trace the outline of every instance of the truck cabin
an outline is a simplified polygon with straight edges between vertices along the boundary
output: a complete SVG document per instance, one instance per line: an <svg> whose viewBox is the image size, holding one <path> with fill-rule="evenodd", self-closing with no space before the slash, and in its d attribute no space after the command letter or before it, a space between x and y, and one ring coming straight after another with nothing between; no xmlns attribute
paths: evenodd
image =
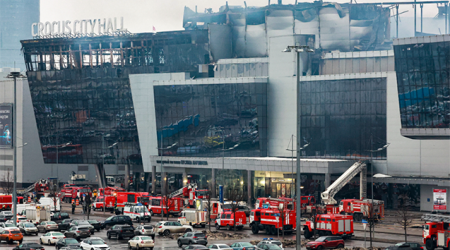
<svg viewBox="0 0 450 250"><path fill-rule="evenodd" d="M206 190L198 190L196 191L195 192L195 197L201 199L207 199L209 198L208 193L210 191Z"/></svg>
<svg viewBox="0 0 450 250"><path fill-rule="evenodd" d="M306 206L310 206L315 204L316 203L315 201L315 197L313 196L301 196L301 203L302 207Z"/></svg>
<svg viewBox="0 0 450 250"><path fill-rule="evenodd" d="M250 216L253 216L253 220L256 221L260 221L261 217L261 214L260 209L254 209L256 210L252 210L250 214Z"/></svg>
<svg viewBox="0 0 450 250"><path fill-rule="evenodd" d="M138 202L143 204L143 205L147 206L151 203L149 203L150 199L150 196L142 196L138 197Z"/></svg>
<svg viewBox="0 0 450 250"><path fill-rule="evenodd" d="M448 230L449 228L449 223L439 222L429 222L425 224L423 228L423 231L425 235L429 235L435 233L437 233L437 231L444 230Z"/></svg>
<svg viewBox="0 0 450 250"><path fill-rule="evenodd" d="M224 212L220 215L220 219L234 219L234 213L230 211L226 211ZM236 211L235 214L236 214L236 218L241 218L245 217L245 213L241 211Z"/></svg>

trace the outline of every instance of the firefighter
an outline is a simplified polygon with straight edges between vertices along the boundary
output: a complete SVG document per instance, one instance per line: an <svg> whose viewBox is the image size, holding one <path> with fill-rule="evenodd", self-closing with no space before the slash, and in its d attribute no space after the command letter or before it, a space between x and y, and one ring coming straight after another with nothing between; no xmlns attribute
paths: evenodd
<svg viewBox="0 0 450 250"><path fill-rule="evenodd" d="M90 214L92 209L92 204L89 204L88 210L88 214Z"/></svg>
<svg viewBox="0 0 450 250"><path fill-rule="evenodd" d="M72 214L76 214L75 213L76 204L74 200L72 203Z"/></svg>
<svg viewBox="0 0 450 250"><path fill-rule="evenodd" d="M4 211L5 209L5 205L2 205L1 211Z"/></svg>

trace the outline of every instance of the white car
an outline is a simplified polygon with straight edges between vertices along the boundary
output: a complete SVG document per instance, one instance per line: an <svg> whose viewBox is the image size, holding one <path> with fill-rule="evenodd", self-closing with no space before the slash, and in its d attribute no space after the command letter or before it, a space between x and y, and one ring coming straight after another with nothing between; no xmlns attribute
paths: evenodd
<svg viewBox="0 0 450 250"><path fill-rule="evenodd" d="M136 248L136 249L143 248L150 248L150 250L152 250L154 246L154 242L151 237L147 236L136 236L134 237L128 241L128 247L129 249Z"/></svg>
<svg viewBox="0 0 450 250"><path fill-rule="evenodd" d="M80 247L84 250L110 250L110 248L103 240L99 239L96 239L89 238L85 239L81 242Z"/></svg>
<svg viewBox="0 0 450 250"><path fill-rule="evenodd" d="M229 250L233 250L234 249L229 246L225 244L211 244L213 245L209 245L208 248L211 249Z"/></svg>
<svg viewBox="0 0 450 250"><path fill-rule="evenodd" d="M50 245L54 244L59 240L63 238L65 238L64 234L59 232L48 232L46 233L40 237L40 244L46 244Z"/></svg>

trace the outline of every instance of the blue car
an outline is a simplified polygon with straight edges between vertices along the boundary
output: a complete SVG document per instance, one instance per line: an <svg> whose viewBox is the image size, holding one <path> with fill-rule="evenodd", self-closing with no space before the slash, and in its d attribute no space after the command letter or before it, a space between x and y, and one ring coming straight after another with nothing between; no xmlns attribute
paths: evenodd
<svg viewBox="0 0 450 250"><path fill-rule="evenodd" d="M245 247L245 250L255 250L257 249L256 246L252 245L251 243L245 242L236 242L238 243L233 243L230 247L234 250L243 250Z"/></svg>

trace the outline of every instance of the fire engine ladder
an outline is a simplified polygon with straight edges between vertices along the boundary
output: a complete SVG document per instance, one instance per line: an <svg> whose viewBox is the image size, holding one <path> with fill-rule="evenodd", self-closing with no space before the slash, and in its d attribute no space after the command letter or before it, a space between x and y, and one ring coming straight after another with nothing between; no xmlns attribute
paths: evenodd
<svg viewBox="0 0 450 250"><path fill-rule="evenodd" d="M181 195L183 193L183 189L186 188L191 189L195 189L197 188L197 184L195 183L189 183L189 184L181 188L180 189L173 192L167 197L172 198L173 198L173 197Z"/></svg>
<svg viewBox="0 0 450 250"><path fill-rule="evenodd" d="M43 181L44 180L39 180L37 181L31 185L26 188L23 192L22 194L34 191L35 190L35 186Z"/></svg>
<svg viewBox="0 0 450 250"><path fill-rule="evenodd" d="M421 220L432 222L441 222L450 223L450 216L445 215L433 214L424 214L421 218L423 219Z"/></svg>
<svg viewBox="0 0 450 250"><path fill-rule="evenodd" d="M351 180L358 174L361 173L360 184L361 187L366 187L367 169L365 161L359 161L355 163L345 172L334 182L321 194L322 201L326 204L335 204L338 202L334 198L335 194L340 190ZM360 192L361 198L365 197L365 188L361 188Z"/></svg>

